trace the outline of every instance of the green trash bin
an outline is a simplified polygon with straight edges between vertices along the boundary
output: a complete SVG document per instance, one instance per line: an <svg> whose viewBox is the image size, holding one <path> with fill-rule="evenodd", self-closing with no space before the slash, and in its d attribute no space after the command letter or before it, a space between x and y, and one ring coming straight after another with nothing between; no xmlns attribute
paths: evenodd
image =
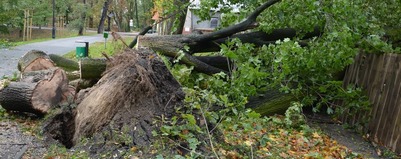
<svg viewBox="0 0 401 159"><path fill-rule="evenodd" d="M76 57L78 58L87 57L88 55L86 51L86 47L76 47Z"/></svg>
<svg viewBox="0 0 401 159"><path fill-rule="evenodd" d="M84 48L83 46L77 46L76 49L76 57L79 58L88 57L89 53L89 42L80 41L76 41L76 43L85 43L85 44Z"/></svg>

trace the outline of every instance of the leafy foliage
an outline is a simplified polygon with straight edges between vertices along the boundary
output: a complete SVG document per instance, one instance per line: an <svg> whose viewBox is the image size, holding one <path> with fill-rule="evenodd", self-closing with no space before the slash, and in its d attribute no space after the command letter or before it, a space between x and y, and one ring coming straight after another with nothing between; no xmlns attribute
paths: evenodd
<svg viewBox="0 0 401 159"><path fill-rule="evenodd" d="M10 42L6 39L0 39L0 49L4 48L8 48L14 46L14 44Z"/></svg>
<svg viewBox="0 0 401 159"><path fill-rule="evenodd" d="M287 80L290 75L302 82L318 82L307 79L301 79L310 76L316 78L331 79L330 73L319 76L294 66L286 66L280 62L286 61L306 67L308 62L305 56L302 60L291 59L289 55L282 55L281 60L277 59L278 54L268 53L269 48L274 50L274 46L255 48L249 44L244 44L235 39L221 46L221 54L231 58L236 65L231 71L229 76L223 73L216 74L211 76L193 72L191 68L180 65L173 65L171 69L172 73L183 84L186 95L185 107L176 110L179 115L172 118L162 120L161 131L153 134L169 145L177 148L178 154L192 158L197 157L223 156L230 157L250 157L255 156L260 158L269 157L294 158L298 157L305 158L333 157L338 158L359 158L360 156L352 152L326 136L307 126L302 111L303 103L309 103L299 98L301 102L294 102L284 116L262 117L257 113L245 107L249 96L256 95L260 91L280 85L284 91L300 94L305 90L311 89L311 87L305 87L297 89L297 84L293 85L294 81ZM277 43L287 49L281 53L292 52L309 57L314 56L289 39ZM330 87L325 89L321 87L321 92L326 92L330 89L341 89L337 82L329 82L318 85ZM290 69L307 73L304 77L294 73ZM322 68L322 70L316 70L317 73L326 72L333 68ZM357 93L350 88L350 92L357 97ZM327 66L337 68L331 64ZM330 88L334 85L339 87ZM165 157L172 157L166 154ZM316 97L313 101L318 101ZM284 83L281 81L289 81Z"/></svg>
<svg viewBox="0 0 401 159"><path fill-rule="evenodd" d="M351 152L325 136L306 126L302 111L302 106L312 106L314 111L321 111L324 106L328 114L339 113L352 113L369 110L369 102L361 89L354 87L343 88L338 73L351 63L356 54L362 50L366 51L397 52L398 48L394 47L391 40L385 39L386 25L398 26L393 22L384 23L380 21L391 21L400 15L392 15L392 19L380 18L382 13L389 13L377 5L385 3L400 7L399 2L347 1L318 1L314 0L298 1L289 0L281 2L265 11L259 18L260 26L256 29L269 32L273 29L290 27L298 30L298 38L278 40L275 44L258 48L235 39L229 41L221 46L221 51L216 55L223 55L231 59L235 63L235 67L231 68L229 76L223 73L207 76L192 72L192 68L174 65L171 71L185 88L186 96L186 107L176 111L185 115L175 117L172 124L162 128L162 137L173 138L188 144L189 155L182 151L178 153L189 156L199 155L202 149L208 149L204 155L245 157L246 156L293 158L302 154L302 158L322 158L330 156L334 158L360 158L357 154ZM266 90L278 87L283 91L295 95L298 100L292 104L283 117L262 117L257 113L245 108L248 97L255 95ZM202 2L198 14L205 19L209 18L211 8L217 9L225 14L222 24L227 26L234 23L243 18L263 2L257 0L241 1L225 1L207 0ZM320 36L304 42L298 39L317 27L324 33ZM241 11L233 13L228 4L237 4ZM300 42L307 43L307 47L300 47ZM340 108L337 103L339 100L343 101ZM186 122L185 126L175 124ZM201 123L209 123L205 128ZM225 134L222 139L219 132ZM229 18L236 16L241 18Z"/></svg>

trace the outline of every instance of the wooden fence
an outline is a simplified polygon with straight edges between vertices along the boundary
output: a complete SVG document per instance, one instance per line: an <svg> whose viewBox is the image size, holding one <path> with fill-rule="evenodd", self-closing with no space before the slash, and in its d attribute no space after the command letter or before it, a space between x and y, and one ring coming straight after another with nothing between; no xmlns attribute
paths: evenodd
<svg viewBox="0 0 401 159"><path fill-rule="evenodd" d="M367 129L371 139L378 143L383 145L398 153L401 153L401 75L401 55L397 54L368 54L360 53L355 59L354 64L350 65L347 70L344 79L344 85L346 86L352 84L363 88L366 92L372 105L372 108L370 112L361 112L359 115L344 117L342 120L354 125L361 118L369 116L370 118Z"/></svg>

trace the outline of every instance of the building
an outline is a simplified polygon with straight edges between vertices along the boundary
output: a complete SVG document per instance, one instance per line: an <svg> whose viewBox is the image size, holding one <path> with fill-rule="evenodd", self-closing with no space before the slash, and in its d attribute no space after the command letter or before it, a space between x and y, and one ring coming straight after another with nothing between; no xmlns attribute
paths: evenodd
<svg viewBox="0 0 401 159"><path fill-rule="evenodd" d="M207 32L212 32L218 26L219 26L221 18L221 13L215 10L211 10L210 13L212 15L210 20L200 21L200 18L196 15L194 13L195 10L199 9L200 1L201 0L192 0L191 3L191 4L188 8L185 22L183 30L183 34L189 34L193 32L194 31L200 31L204 33Z"/></svg>
<svg viewBox="0 0 401 159"><path fill-rule="evenodd" d="M195 31L200 31L203 33L213 32L221 23L221 19L223 15L223 14L219 12L219 8L212 9L210 12L211 16L211 19L202 21L200 19L194 12L199 9L200 9L200 0L191 0L191 4L188 8L187 12L184 26L183 30L183 34L190 34ZM157 24L156 29L158 34L165 35L164 30L166 30L169 26L169 20L162 22ZM152 19L156 21L161 21L162 18L160 17L158 12L154 12ZM238 5L232 5L233 9L234 12L238 12L239 8Z"/></svg>
<svg viewBox="0 0 401 159"><path fill-rule="evenodd" d="M219 8L212 9L210 12L211 16L211 19L203 21L200 21L200 18L196 15L194 13L195 10L199 9L200 1L201 0L191 0L191 4L188 8L185 22L184 27L183 34L189 34L193 32L194 31L200 31L204 33L211 32L213 31L220 25L222 16L224 16L223 14L219 12ZM233 9L234 12L238 12L238 5L232 5Z"/></svg>

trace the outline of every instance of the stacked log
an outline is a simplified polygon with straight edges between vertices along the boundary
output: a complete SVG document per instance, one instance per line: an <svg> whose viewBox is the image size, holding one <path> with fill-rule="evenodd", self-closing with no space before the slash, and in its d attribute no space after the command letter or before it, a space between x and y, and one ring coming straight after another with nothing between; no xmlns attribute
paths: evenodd
<svg viewBox="0 0 401 159"><path fill-rule="evenodd" d="M4 83L0 89L0 104L4 109L12 111L17 111L33 113L39 115L47 114L51 108L61 102L67 101L67 100L75 95L75 89L68 85L68 79L64 70L60 68L56 67L55 63L51 60L48 55L41 51L33 50L21 57L18 63L18 68L21 72L21 78L17 81L2 82Z"/></svg>

